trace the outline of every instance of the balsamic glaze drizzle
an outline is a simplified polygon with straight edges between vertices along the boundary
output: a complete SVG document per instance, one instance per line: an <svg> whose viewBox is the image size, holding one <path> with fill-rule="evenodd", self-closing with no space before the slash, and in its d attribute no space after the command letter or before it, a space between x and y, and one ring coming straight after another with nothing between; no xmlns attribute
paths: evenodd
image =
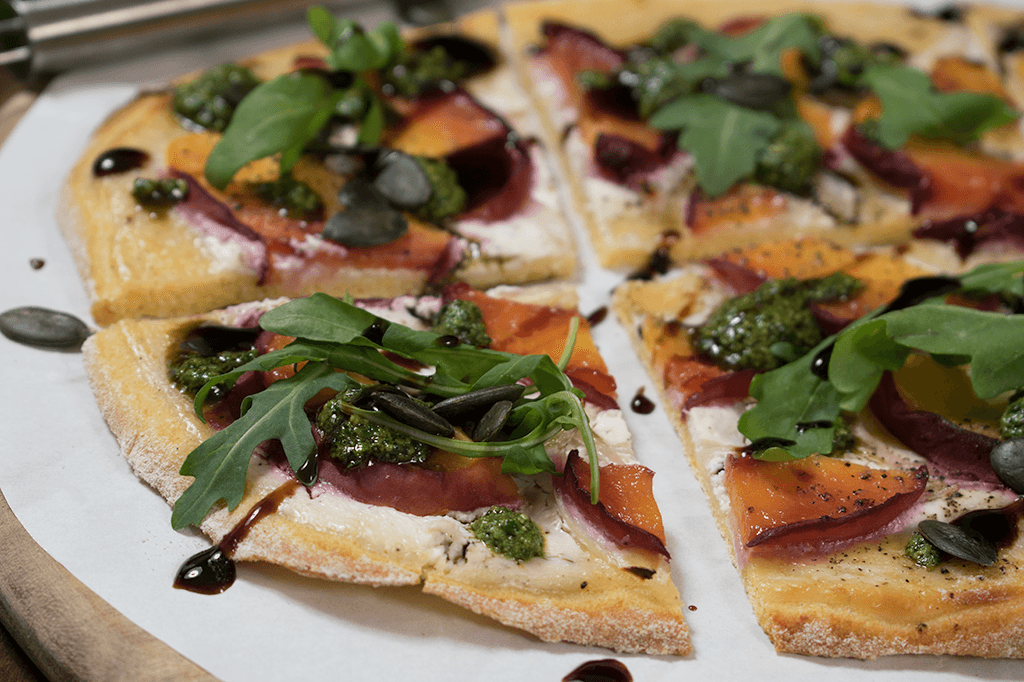
<svg viewBox="0 0 1024 682"><path fill-rule="evenodd" d="M254 525L262 519L277 510L281 503L301 485L298 480L292 479L281 485L253 506L249 513L226 534L218 545L202 551L187 559L179 569L173 584L175 588L182 589L202 594L219 594L232 585L236 574L234 563L230 556Z"/></svg>

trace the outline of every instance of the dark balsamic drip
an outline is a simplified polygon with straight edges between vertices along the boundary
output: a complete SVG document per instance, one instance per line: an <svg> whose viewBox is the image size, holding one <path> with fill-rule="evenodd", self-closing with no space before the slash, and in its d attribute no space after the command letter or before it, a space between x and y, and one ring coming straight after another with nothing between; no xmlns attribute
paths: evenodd
<svg viewBox="0 0 1024 682"><path fill-rule="evenodd" d="M318 477L318 453L315 448L295 473L298 481L303 485L308 487L314 485Z"/></svg>
<svg viewBox="0 0 1024 682"><path fill-rule="evenodd" d="M688 610L693 611L699 610L697 609L699 608L695 605L688 605Z"/></svg>
<svg viewBox="0 0 1024 682"><path fill-rule="evenodd" d="M449 348L457 347L461 342L458 336L452 335L442 335L436 340L436 344L440 347Z"/></svg>
<svg viewBox="0 0 1024 682"><path fill-rule="evenodd" d="M834 348L834 343L830 343L815 355L811 362L810 369L811 373L824 381L828 381L828 371L829 365Z"/></svg>
<svg viewBox="0 0 1024 682"><path fill-rule="evenodd" d="M235 564L217 545L196 554L185 561L178 570L173 586L177 589L184 589L191 592L211 595L221 593L234 583L236 576Z"/></svg>
<svg viewBox="0 0 1024 682"><path fill-rule="evenodd" d="M186 560L179 569L173 584L175 588L203 594L219 594L232 585L235 579L235 567L230 555L257 522L277 510L281 503L299 487L299 481L293 479L284 483L265 497L252 508L247 515L228 532L218 545L198 553Z"/></svg>
<svg viewBox="0 0 1024 682"><path fill-rule="evenodd" d="M45 260L41 258L32 258L29 262L31 268L35 270L41 269L45 264Z"/></svg>
<svg viewBox="0 0 1024 682"><path fill-rule="evenodd" d="M150 159L149 154L142 150L122 147L109 150L100 155L94 162L92 169L94 176L99 177L126 172L143 166Z"/></svg>
<svg viewBox="0 0 1024 682"><path fill-rule="evenodd" d="M561 682L632 682L633 678L625 665L616 659L601 659L586 662L579 666L563 678Z"/></svg>
<svg viewBox="0 0 1024 682"><path fill-rule="evenodd" d="M383 339L384 333L389 325L386 321L378 319L373 322L363 333L362 336L375 343L380 345Z"/></svg>
<svg viewBox="0 0 1024 682"><path fill-rule="evenodd" d="M916 278L904 282L897 297L883 309L882 314L904 309L918 304L928 299L950 293L961 288L961 281L954 277L937 276Z"/></svg>
<svg viewBox="0 0 1024 682"><path fill-rule="evenodd" d="M657 275L666 273L671 265L671 248L680 238L679 232L669 231L662 234L660 244L651 255L645 265L628 276L628 280L641 280L645 281L653 279Z"/></svg>
<svg viewBox="0 0 1024 682"><path fill-rule="evenodd" d="M827 420L817 420L819 421L800 422L795 425L796 430L801 434L814 429L826 429L834 426L834 422Z"/></svg>
<svg viewBox="0 0 1024 682"><path fill-rule="evenodd" d="M653 412L656 404L644 395L644 387L640 387L631 402L631 409L638 414L649 414Z"/></svg>
<svg viewBox="0 0 1024 682"><path fill-rule="evenodd" d="M601 306L586 317L587 322L592 326L598 325L606 319L608 312L608 308L605 306Z"/></svg>
<svg viewBox="0 0 1024 682"><path fill-rule="evenodd" d="M745 456L749 456L772 447L787 447L795 445L795 441L789 439L774 437L766 437L754 441L740 450L741 454Z"/></svg>

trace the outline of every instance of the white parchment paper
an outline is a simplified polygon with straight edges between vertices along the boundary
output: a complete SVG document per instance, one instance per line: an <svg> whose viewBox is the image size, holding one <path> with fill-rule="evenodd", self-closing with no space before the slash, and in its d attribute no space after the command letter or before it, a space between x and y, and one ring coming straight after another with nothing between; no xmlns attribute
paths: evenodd
<svg viewBox="0 0 1024 682"><path fill-rule="evenodd" d="M96 408L78 354L30 349L0 338L3 367L0 413L4 425L0 459L0 490L32 537L70 572L134 622L224 680L244 682L297 679L558 680L583 661L612 656L608 651L563 644L547 644L409 588L378 589L310 580L273 567L241 564L237 583L224 594L210 598L170 588L180 561L209 544L200 535L170 529L168 505L132 474ZM755 621L725 547L660 405L652 415L627 414L640 460L656 470L655 492L664 516L675 578L684 600L695 652L690 658L619 656L638 680L692 680L779 679L839 682L850 680L943 682L962 679L1015 680L1024 678L1024 662L905 656L865 662L777 655ZM117 66L61 77L42 95L0 151L0 223L6 248L0 249L0 309L32 304L68 311L89 320L87 298L55 219L61 182L94 128L141 85L306 37L306 28L299 26L211 45L199 45ZM615 320L610 318L594 330L597 342L618 381L620 401L625 405L642 385L653 398L654 391ZM581 279L581 309L586 313L606 304L621 275L599 270L584 246L585 274ZM353 14L370 25L387 16L387 9L369 7ZM46 260L41 270L29 267L33 257Z"/></svg>

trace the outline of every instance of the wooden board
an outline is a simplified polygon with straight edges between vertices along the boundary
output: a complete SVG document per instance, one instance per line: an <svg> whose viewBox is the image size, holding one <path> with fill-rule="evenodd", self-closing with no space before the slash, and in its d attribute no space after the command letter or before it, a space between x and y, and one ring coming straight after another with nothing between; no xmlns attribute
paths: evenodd
<svg viewBox="0 0 1024 682"><path fill-rule="evenodd" d="M85 586L41 548L24 529L0 492L0 547L4 547L4 559L0 563L0 620L48 679L61 681L138 680L177 682L212 682L216 678L130 621Z"/></svg>

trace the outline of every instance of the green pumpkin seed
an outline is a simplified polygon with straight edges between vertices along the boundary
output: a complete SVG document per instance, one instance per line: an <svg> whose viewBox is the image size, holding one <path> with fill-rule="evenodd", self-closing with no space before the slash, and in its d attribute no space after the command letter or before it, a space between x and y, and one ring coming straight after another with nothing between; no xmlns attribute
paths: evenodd
<svg viewBox="0 0 1024 682"><path fill-rule="evenodd" d="M921 534L936 547L946 553L959 558L986 566L992 565L997 561L998 555L994 544L976 532L959 526L934 520L925 520L920 523L918 529Z"/></svg>
<svg viewBox="0 0 1024 682"><path fill-rule="evenodd" d="M88 326L80 319L68 313L40 307L27 306L8 310L0 314L0 333L12 340L29 346L78 350L90 333Z"/></svg>

